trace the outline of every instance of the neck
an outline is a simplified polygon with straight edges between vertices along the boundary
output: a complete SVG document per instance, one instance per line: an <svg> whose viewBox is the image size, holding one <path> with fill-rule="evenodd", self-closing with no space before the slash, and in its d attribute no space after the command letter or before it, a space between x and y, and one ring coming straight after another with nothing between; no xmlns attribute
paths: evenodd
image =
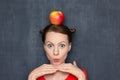
<svg viewBox="0 0 120 80"><path fill-rule="evenodd" d="M70 74L59 71L57 71L56 73L48 75L45 76L47 80L52 80L50 79L55 80L57 79L58 80L63 80Z"/></svg>
<svg viewBox="0 0 120 80"><path fill-rule="evenodd" d="M64 72L57 71L57 72L53 74L53 79L57 79L64 80L64 77L65 79L68 75L68 73L64 73Z"/></svg>

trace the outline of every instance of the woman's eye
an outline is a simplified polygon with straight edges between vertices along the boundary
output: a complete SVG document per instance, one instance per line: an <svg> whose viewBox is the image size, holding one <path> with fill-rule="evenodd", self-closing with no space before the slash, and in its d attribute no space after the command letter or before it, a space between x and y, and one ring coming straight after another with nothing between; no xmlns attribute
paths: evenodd
<svg viewBox="0 0 120 80"><path fill-rule="evenodd" d="M60 44L60 47L63 48L65 47L65 44Z"/></svg>
<svg viewBox="0 0 120 80"><path fill-rule="evenodd" d="M47 46L48 48L52 48L52 44L48 44Z"/></svg>

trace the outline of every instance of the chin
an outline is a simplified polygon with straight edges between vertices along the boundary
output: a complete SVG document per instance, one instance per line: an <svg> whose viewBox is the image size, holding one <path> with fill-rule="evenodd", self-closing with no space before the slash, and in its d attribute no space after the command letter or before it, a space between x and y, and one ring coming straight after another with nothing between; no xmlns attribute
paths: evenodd
<svg viewBox="0 0 120 80"><path fill-rule="evenodd" d="M57 62L56 63L52 63L52 65L58 66L64 63Z"/></svg>
<svg viewBox="0 0 120 80"><path fill-rule="evenodd" d="M57 66L61 64L59 63L53 63L52 65L53 65Z"/></svg>

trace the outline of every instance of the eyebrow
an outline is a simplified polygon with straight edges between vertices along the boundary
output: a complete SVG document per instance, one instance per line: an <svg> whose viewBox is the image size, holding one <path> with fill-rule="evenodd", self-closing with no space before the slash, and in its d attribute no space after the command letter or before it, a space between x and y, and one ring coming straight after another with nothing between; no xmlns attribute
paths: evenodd
<svg viewBox="0 0 120 80"><path fill-rule="evenodd" d="M55 44L52 42L49 41L45 42L45 44L50 43ZM57 44L63 43L68 44L64 41L62 41Z"/></svg>

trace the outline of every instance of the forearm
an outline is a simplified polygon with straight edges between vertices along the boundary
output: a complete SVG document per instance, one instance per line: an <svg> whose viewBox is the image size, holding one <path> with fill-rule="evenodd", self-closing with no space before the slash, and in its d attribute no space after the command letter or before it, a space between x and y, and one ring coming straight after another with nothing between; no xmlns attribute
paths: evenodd
<svg viewBox="0 0 120 80"><path fill-rule="evenodd" d="M77 78L79 79L77 80L86 80L85 76L81 76Z"/></svg>
<svg viewBox="0 0 120 80"><path fill-rule="evenodd" d="M78 79L79 80L86 80L85 74L82 72L81 72L76 75Z"/></svg>
<svg viewBox="0 0 120 80"><path fill-rule="evenodd" d="M28 77L28 80L36 80L36 76L34 74L30 73Z"/></svg>
<svg viewBox="0 0 120 80"><path fill-rule="evenodd" d="M42 73L40 73L36 70L34 70L29 74L28 79L29 80L35 80L40 76L42 76Z"/></svg>

